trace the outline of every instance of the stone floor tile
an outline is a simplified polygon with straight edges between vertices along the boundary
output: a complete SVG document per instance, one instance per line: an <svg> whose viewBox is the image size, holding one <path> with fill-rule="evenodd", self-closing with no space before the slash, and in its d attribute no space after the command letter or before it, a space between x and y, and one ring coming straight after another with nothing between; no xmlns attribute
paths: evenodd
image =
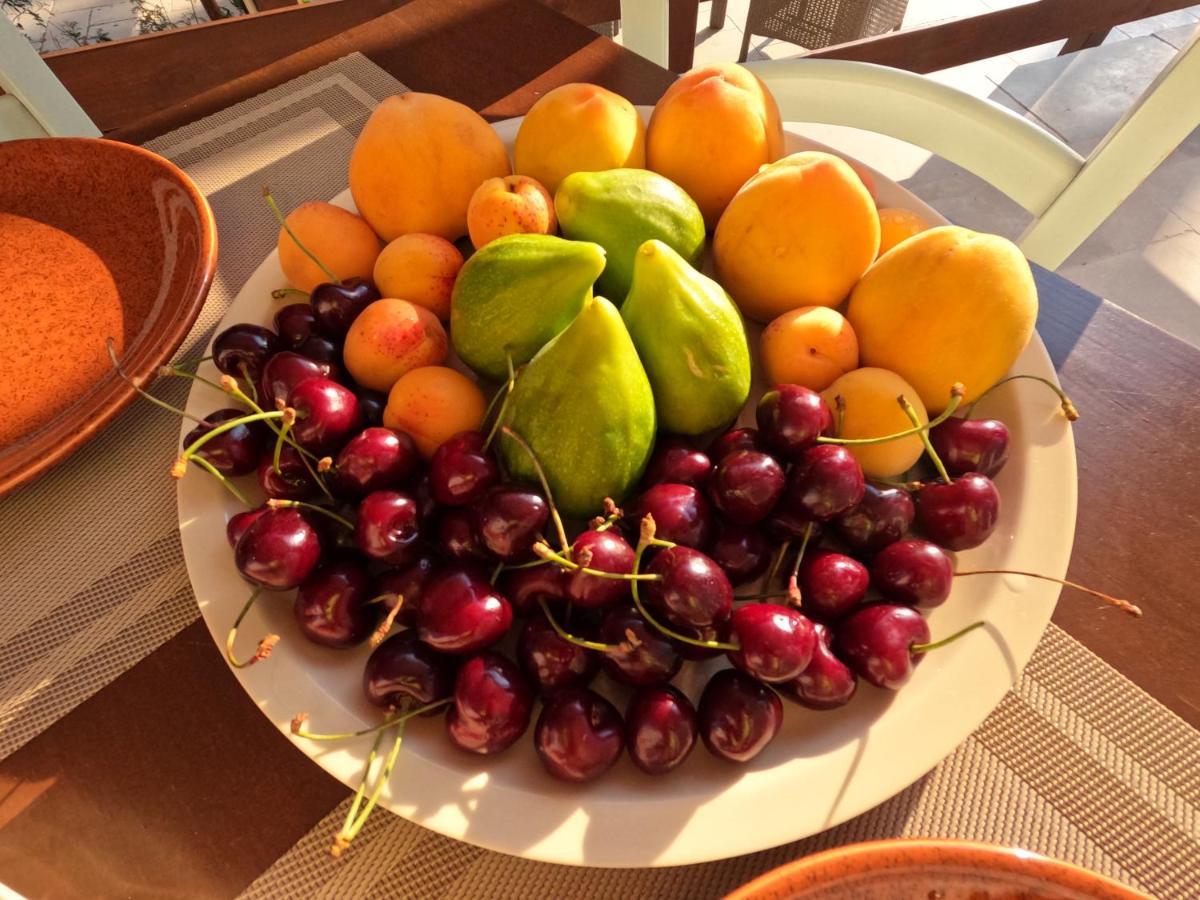
<svg viewBox="0 0 1200 900"><path fill-rule="evenodd" d="M1181 49L1193 38L1200 27L1200 23L1191 23L1155 33L1153 36L1169 44L1177 49Z"/></svg>
<svg viewBox="0 0 1200 900"><path fill-rule="evenodd" d="M1123 31L1133 37L1139 37L1151 35L1158 32L1200 22L1200 6L1179 10L1120 25Z"/></svg>

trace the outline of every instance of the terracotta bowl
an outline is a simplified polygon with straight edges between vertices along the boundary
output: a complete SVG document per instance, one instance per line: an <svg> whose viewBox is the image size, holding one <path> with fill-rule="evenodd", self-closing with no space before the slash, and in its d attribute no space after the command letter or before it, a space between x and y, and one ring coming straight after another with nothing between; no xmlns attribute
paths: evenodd
<svg viewBox="0 0 1200 900"><path fill-rule="evenodd" d="M200 310L214 275L217 252L216 228L209 206L189 177L167 160L137 146L90 138L51 138L0 142L0 495L30 480L65 458L99 431L135 396L134 390L114 373L105 344L111 338L125 373L141 385L178 350Z"/></svg>
<svg viewBox="0 0 1200 900"><path fill-rule="evenodd" d="M881 841L851 845L808 856L767 873L729 894L728 900L912 900L1147 900L1151 898L1098 874L1073 865L1014 848L962 841L916 839Z"/></svg>

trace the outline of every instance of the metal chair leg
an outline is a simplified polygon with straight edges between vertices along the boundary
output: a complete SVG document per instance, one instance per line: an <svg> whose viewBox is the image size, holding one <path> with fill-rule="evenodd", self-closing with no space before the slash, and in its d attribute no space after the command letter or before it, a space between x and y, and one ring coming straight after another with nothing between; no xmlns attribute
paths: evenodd
<svg viewBox="0 0 1200 900"><path fill-rule="evenodd" d="M709 28L715 30L719 30L723 27L726 17L728 0L712 0L710 12L710 17Z"/></svg>
<svg viewBox="0 0 1200 900"><path fill-rule="evenodd" d="M751 37L751 33L749 27L749 21L747 21L747 25L743 33L743 37L738 62L742 63L746 62L748 55L749 45Z"/></svg>

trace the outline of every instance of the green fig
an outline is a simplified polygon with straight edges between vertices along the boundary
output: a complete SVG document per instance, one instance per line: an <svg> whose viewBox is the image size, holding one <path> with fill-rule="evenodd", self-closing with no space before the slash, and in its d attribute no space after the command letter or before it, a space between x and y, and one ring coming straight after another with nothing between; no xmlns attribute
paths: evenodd
<svg viewBox="0 0 1200 900"><path fill-rule="evenodd" d="M520 373L500 419L530 445L546 475L555 503L565 516L586 517L600 514L605 496L619 502L639 480L653 446L656 431L654 400L649 382L618 310L602 296L587 299L575 320L536 355ZM517 479L536 481L536 470L528 453L516 441L500 432L499 452L506 469Z"/></svg>
<svg viewBox="0 0 1200 900"><path fill-rule="evenodd" d="M647 239L661 240L690 262L696 262L705 247L705 225L700 209L684 190L663 176L645 169L613 169L605 171L573 173L563 180L555 195L555 207L562 233L568 238L595 242L606 250L607 263L597 283L596 291L620 305L630 289L636 251Z"/></svg>
<svg viewBox="0 0 1200 900"><path fill-rule="evenodd" d="M667 432L696 435L727 424L735 418L747 400L751 382L750 352L742 320L731 298L718 283L699 272L669 246L657 240L646 241L638 250L634 262L632 287L620 312L652 384L660 427Z"/></svg>
<svg viewBox="0 0 1200 900"><path fill-rule="evenodd" d="M605 262L604 249L594 243L571 241L550 235L519 234L505 236L489 242L466 262L455 281L451 299L450 332L455 351L463 362L480 376L492 380L507 379L510 355L513 367L524 364L577 316Z"/></svg>

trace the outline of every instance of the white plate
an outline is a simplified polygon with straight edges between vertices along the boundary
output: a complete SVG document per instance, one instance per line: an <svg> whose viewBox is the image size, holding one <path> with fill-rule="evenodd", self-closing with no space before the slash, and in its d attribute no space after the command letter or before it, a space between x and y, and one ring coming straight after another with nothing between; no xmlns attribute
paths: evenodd
<svg viewBox="0 0 1200 900"><path fill-rule="evenodd" d="M416 720L381 803L401 816L451 837L519 856L566 864L632 867L686 864L750 853L820 832L878 805L910 785L955 749L998 704L1030 657L1054 609L1058 587L1018 576L978 576L956 582L950 600L928 617L935 638L983 618L989 626L925 657L908 686L894 694L864 685L851 705L833 712L812 712L787 703L783 731L759 757L745 767L723 763L699 748L681 769L662 779L642 775L625 757L607 776L586 787L564 786L543 772L528 734L509 751L493 759L457 751L444 737L440 720ZM985 546L960 555L961 566L1014 568L1062 577L1068 567L1076 512L1076 471L1073 437L1054 397L1036 384L1017 381L988 400L987 413L1005 420L1012 433L1012 457L996 480L1004 502L998 528ZM379 721L379 712L364 701L359 681L367 650L333 651L310 644L294 630L289 593L262 598L240 629L246 647L267 631L284 636L268 662L234 672L246 691L284 734L296 712L308 711L314 731L350 731ZM249 589L234 569L223 526L238 504L211 479L195 472L179 482L178 499L183 550L199 606L219 648ZM268 324L277 305L268 294L284 283L275 253L270 254L241 290L220 327L243 321ZM349 787L357 784L370 738L331 745L289 738L318 764ZM932 209L877 172L879 205L905 207L944 222ZM1013 369L1054 379L1054 370L1036 335ZM224 405L222 397L197 382L187 409L200 416ZM788 150L824 148L789 129ZM520 119L494 126L510 148ZM686 673L680 686L695 699L700 685ZM352 209L348 190L333 201ZM610 690L602 675L596 686Z"/></svg>

